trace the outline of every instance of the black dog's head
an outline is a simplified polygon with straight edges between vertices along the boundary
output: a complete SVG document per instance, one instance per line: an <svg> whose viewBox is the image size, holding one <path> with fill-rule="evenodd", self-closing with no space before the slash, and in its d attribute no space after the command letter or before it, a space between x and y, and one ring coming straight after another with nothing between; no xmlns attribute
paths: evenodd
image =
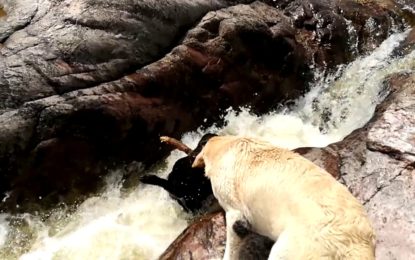
<svg viewBox="0 0 415 260"><path fill-rule="evenodd" d="M215 134L209 133L204 135L203 135L199 142L197 146L188 156L193 158L191 159L193 159L198 155L209 140L210 139L213 137L218 136Z"/></svg>

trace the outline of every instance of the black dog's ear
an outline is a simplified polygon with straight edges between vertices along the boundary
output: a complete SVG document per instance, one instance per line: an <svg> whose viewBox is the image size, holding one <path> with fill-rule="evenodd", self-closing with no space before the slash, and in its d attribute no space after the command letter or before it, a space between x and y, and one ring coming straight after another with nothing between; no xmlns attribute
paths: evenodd
<svg viewBox="0 0 415 260"><path fill-rule="evenodd" d="M204 146L207 142L207 141L213 137L217 136L216 134L208 133L202 136L200 142L199 140L199 144Z"/></svg>

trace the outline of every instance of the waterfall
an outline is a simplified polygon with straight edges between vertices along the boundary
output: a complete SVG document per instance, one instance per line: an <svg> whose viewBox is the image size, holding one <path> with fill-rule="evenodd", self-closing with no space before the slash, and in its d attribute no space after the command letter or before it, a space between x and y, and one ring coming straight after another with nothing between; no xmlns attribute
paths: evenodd
<svg viewBox="0 0 415 260"><path fill-rule="evenodd" d="M244 109L240 112L231 111L225 116L226 124L222 129L212 127L206 130L226 134L259 137L280 146L288 148L294 148L307 146L322 147L341 140L354 130L363 126L372 116L378 103L382 101L388 92L383 82L390 75L397 73L403 73L414 69L415 63L415 51L403 57L393 57L393 51L407 35L409 31L393 34L368 56L358 58L348 65L340 66L335 73L328 75L318 71L315 74L315 79L309 92L299 99L293 107L287 108L258 117L250 113L248 109ZM201 135L204 131L199 131Z"/></svg>
<svg viewBox="0 0 415 260"><path fill-rule="evenodd" d="M156 187L140 185L131 191L122 190L121 170L108 175L106 188L100 196L92 197L80 204L75 210L60 207L47 216L23 214L17 216L4 214L0 215L0 259L19 258L23 260L44 259L156 259L174 239L187 225L190 218L168 195L164 190ZM225 134L260 137L280 146L291 148L303 146L324 146L340 140L355 129L363 126L372 116L376 105L388 94L383 82L390 74L412 70L415 66L415 51L403 57L393 57L393 51L408 32L392 34L386 41L368 56L359 58L348 65L340 66L337 72L326 76L323 72L316 72L314 82L309 92L297 100L294 105L259 117L250 113L246 108L238 112L230 110L225 117L225 125L219 128L215 126L185 134L182 140L193 148L205 132L214 132ZM175 150L166 161L152 171L161 176L165 176L170 170L177 159L184 155Z"/></svg>

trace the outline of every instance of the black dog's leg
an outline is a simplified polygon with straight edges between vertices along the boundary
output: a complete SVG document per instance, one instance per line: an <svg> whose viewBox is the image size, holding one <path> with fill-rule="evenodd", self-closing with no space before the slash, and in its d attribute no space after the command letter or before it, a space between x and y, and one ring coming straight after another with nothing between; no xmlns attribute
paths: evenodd
<svg viewBox="0 0 415 260"><path fill-rule="evenodd" d="M252 233L251 229L251 225L245 220L238 220L233 223L233 227L232 227L235 233L241 238L245 238L247 235Z"/></svg>
<svg viewBox="0 0 415 260"><path fill-rule="evenodd" d="M192 212L192 211L188 206L186 200L177 196L177 191L171 185L169 181L167 180L154 175L145 175L140 178L140 181L143 183L157 186L161 187L169 193L171 197L175 199L187 212Z"/></svg>
<svg viewBox="0 0 415 260"><path fill-rule="evenodd" d="M238 258L240 260L267 260L274 242L272 240L264 236L262 236L252 231L252 228L249 222L245 220L239 220L234 222L233 227L232 225L233 230L242 240L239 245Z"/></svg>

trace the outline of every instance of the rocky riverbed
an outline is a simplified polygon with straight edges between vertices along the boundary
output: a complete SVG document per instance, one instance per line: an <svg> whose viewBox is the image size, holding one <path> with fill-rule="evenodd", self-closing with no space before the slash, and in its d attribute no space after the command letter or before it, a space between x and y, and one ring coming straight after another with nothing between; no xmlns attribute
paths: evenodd
<svg viewBox="0 0 415 260"><path fill-rule="evenodd" d="M335 74L338 68L370 53L392 34L410 28L414 15L412 1L296 0L292 1L182 0L171 1L131 0L115 1L79 0L0 0L0 187L2 212L36 212L62 205L76 205L101 189L106 175L122 165L137 161L150 168L170 151L159 143L159 135L179 137L184 133L214 124L223 125L228 108L237 110L246 105L254 115L261 115L290 106L313 86L317 74ZM410 259L415 256L414 203L415 124L414 83L415 78L413 60L407 59L398 73L393 73L383 80L384 87L379 99L387 97L378 107L371 121L339 142L322 149L306 149L300 150L325 167L347 186L366 206L378 232L378 259ZM220 255L223 249L223 220L220 215L211 215L184 231L200 234L206 242L196 246L193 242L176 241L166 254L174 254L190 260L188 244L201 258ZM408 55L414 51L415 30L411 30L394 50L393 58ZM320 130L324 131L336 124L326 125L335 112L315 104L312 108L320 114ZM219 232L211 242L203 229ZM180 240L194 239L193 235L183 234Z"/></svg>

